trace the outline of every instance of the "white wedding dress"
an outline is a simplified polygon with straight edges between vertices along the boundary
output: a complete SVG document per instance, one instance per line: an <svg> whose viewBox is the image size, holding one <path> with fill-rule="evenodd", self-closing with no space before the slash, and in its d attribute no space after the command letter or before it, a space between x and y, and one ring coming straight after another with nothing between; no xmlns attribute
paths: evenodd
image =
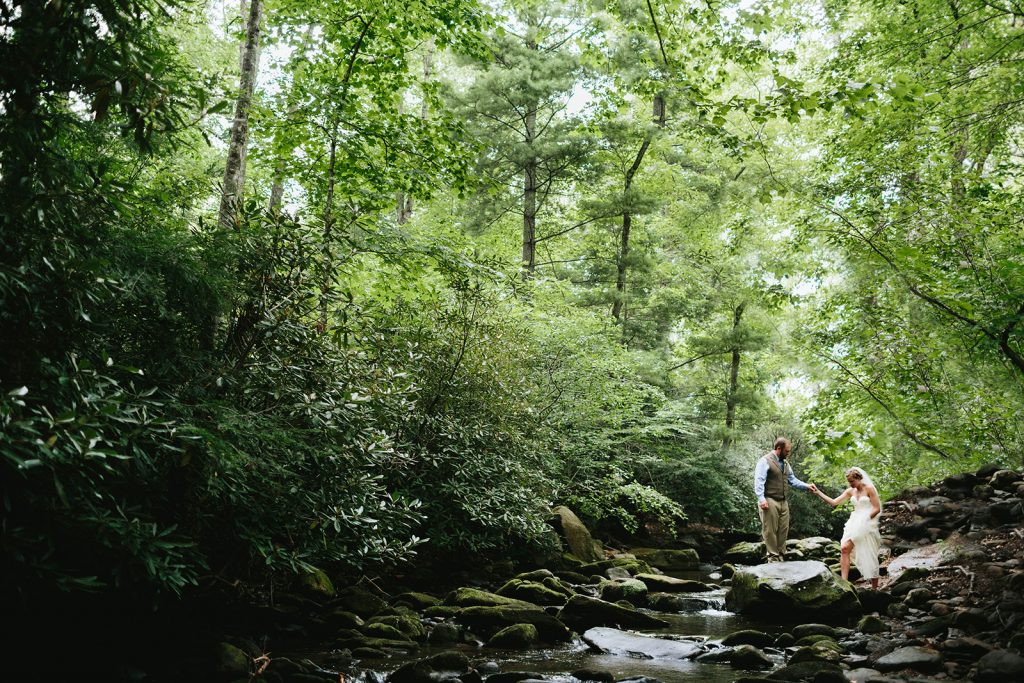
<svg viewBox="0 0 1024 683"><path fill-rule="evenodd" d="M848 540L852 540L854 547L851 556L851 561L857 568L864 580L879 577L879 551L881 540L877 516L871 519L872 504L867 494L852 498L854 508L844 528L841 545Z"/></svg>

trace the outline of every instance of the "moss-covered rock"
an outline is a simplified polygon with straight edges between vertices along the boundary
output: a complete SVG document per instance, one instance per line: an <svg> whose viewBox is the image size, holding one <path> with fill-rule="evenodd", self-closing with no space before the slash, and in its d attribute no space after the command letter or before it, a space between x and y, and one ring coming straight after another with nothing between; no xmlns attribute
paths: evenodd
<svg viewBox="0 0 1024 683"><path fill-rule="evenodd" d="M643 582L651 592L674 593L703 592L711 590L711 588L708 584L698 581L678 579L670 576L640 573L635 576L635 579Z"/></svg>
<svg viewBox="0 0 1024 683"><path fill-rule="evenodd" d="M424 609L422 614L426 617L446 619L454 617L460 613L463 608L449 605L439 605Z"/></svg>
<svg viewBox="0 0 1024 683"><path fill-rule="evenodd" d="M411 614L380 616L371 618L368 623L375 623L389 626L394 628L405 637L415 640L422 640L426 635L426 630L417 615Z"/></svg>
<svg viewBox="0 0 1024 683"><path fill-rule="evenodd" d="M345 628L354 629L358 629L364 624L364 620L357 615L341 608L335 608L327 613L324 618L325 622L335 630Z"/></svg>
<svg viewBox="0 0 1024 683"><path fill-rule="evenodd" d="M739 542L730 547L726 552L724 556L724 560L729 563L747 565L755 565L762 562L766 555L766 550L764 542Z"/></svg>
<svg viewBox="0 0 1024 683"><path fill-rule="evenodd" d="M637 548L629 550L636 558L645 562L651 566L666 571L681 571L694 570L699 567L700 560L697 551L692 549Z"/></svg>
<svg viewBox="0 0 1024 683"><path fill-rule="evenodd" d="M531 624L535 626L541 639L546 642L567 642L571 637L571 633L564 623L538 606L500 605L498 606L477 606L465 608L457 617L458 621L474 631L486 636L491 635L504 628L518 624Z"/></svg>
<svg viewBox="0 0 1024 683"><path fill-rule="evenodd" d="M606 601L613 602L624 601L633 606L646 606L648 589L644 582L633 579L619 581L605 581L599 587L601 598Z"/></svg>
<svg viewBox="0 0 1024 683"><path fill-rule="evenodd" d="M806 661L795 664L788 665L769 674L769 680L778 681L797 682L801 681L836 680L841 681L845 680L841 667L833 663L820 661Z"/></svg>
<svg viewBox="0 0 1024 683"><path fill-rule="evenodd" d="M746 644L761 648L769 646L774 643L774 638L766 633L761 631L750 629L730 633L726 637L722 639L722 644L726 646L734 646Z"/></svg>
<svg viewBox="0 0 1024 683"><path fill-rule="evenodd" d="M726 596L727 609L743 613L769 615L788 614L804 618L816 617L820 620L842 620L861 611L861 606L852 585L835 577L823 563L815 561L768 563L737 571L732 580L732 585Z"/></svg>
<svg viewBox="0 0 1024 683"><path fill-rule="evenodd" d="M580 519L568 508L564 506L557 506L553 510L554 519L556 530L560 533L571 553L577 558L586 562L599 561L601 557L594 545L594 541L589 531Z"/></svg>
<svg viewBox="0 0 1024 683"><path fill-rule="evenodd" d="M735 647L730 654L729 659L730 665L736 668L747 669L765 669L772 668L773 664L772 660L765 655L759 648L749 644L740 644Z"/></svg>
<svg viewBox="0 0 1024 683"><path fill-rule="evenodd" d="M581 633L595 626L616 626L622 628L662 628L668 625L667 622L634 609L587 596L576 595L558 613L559 619L571 628Z"/></svg>
<svg viewBox="0 0 1024 683"><path fill-rule="evenodd" d="M875 634L884 632L889 630L889 627L878 617L874 615L866 615L858 621L856 628L860 632L868 634Z"/></svg>
<svg viewBox="0 0 1024 683"><path fill-rule="evenodd" d="M410 639L398 629L391 625L383 623L367 623L361 629L363 634L369 637L387 639L399 641Z"/></svg>
<svg viewBox="0 0 1024 683"><path fill-rule="evenodd" d="M385 600L378 594L362 586L352 586L337 591L336 598L329 604L333 608L340 608L352 612L365 619L377 614L387 606Z"/></svg>
<svg viewBox="0 0 1024 683"><path fill-rule="evenodd" d="M632 575L640 574L642 573L649 574L653 573L651 566L642 560L626 557L621 557L593 562L582 566L579 571L589 575L595 574L604 575L609 568L616 567L627 570Z"/></svg>
<svg viewBox="0 0 1024 683"><path fill-rule="evenodd" d="M336 593L335 587L328 576L323 570L314 567L309 571L299 576L297 580L299 589L302 593L312 598L323 601L329 600L335 597Z"/></svg>
<svg viewBox="0 0 1024 683"><path fill-rule="evenodd" d="M250 658L242 649L228 643L222 642L215 647L213 668L215 674L219 679L226 680L242 677L248 677L250 673Z"/></svg>
<svg viewBox="0 0 1024 683"><path fill-rule="evenodd" d="M497 631L488 641L487 646L505 649L527 649L536 646L540 639L538 631L534 624L516 624Z"/></svg>
<svg viewBox="0 0 1024 683"><path fill-rule="evenodd" d="M431 657L402 665L386 677L387 683L431 683L448 678L455 678L469 672L470 668L468 658L462 653L452 651L440 653Z"/></svg>
<svg viewBox="0 0 1024 683"><path fill-rule="evenodd" d="M511 580L498 589L497 594L502 596L520 600L538 605L544 605L563 606L570 596L560 590L556 591L540 582L523 580L517 578ZM556 581L553 576L549 578L552 582Z"/></svg>
<svg viewBox="0 0 1024 683"><path fill-rule="evenodd" d="M514 598L508 597L469 587L461 587L445 596L444 605L462 608L484 606L488 607L501 606L512 606L536 608L537 604Z"/></svg>
<svg viewBox="0 0 1024 683"><path fill-rule="evenodd" d="M804 662L823 662L838 665L842 659L840 652L827 647L809 646L811 647L799 647L792 655L788 663L792 665Z"/></svg>
<svg viewBox="0 0 1024 683"><path fill-rule="evenodd" d="M442 601L438 598L425 593L415 592L405 592L394 597L391 602L391 606L407 606L417 611L421 611L432 606L440 605Z"/></svg>

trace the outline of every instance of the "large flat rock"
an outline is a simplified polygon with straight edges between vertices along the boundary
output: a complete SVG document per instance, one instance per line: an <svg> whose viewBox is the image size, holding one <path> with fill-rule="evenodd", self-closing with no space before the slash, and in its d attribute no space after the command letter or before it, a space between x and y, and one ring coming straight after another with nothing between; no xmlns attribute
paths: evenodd
<svg viewBox="0 0 1024 683"><path fill-rule="evenodd" d="M791 615L795 617L813 616L818 621L841 619L862 610L855 590L851 584L836 577L823 562L815 561L799 561L762 564L737 571L732 580L732 585L726 596L727 609L750 614L778 615Z"/></svg>
<svg viewBox="0 0 1024 683"><path fill-rule="evenodd" d="M655 659L689 659L702 652L703 648L698 644L692 642L673 640L634 633L606 627L598 627L587 630L581 637L594 651L615 655L635 657L647 657Z"/></svg>

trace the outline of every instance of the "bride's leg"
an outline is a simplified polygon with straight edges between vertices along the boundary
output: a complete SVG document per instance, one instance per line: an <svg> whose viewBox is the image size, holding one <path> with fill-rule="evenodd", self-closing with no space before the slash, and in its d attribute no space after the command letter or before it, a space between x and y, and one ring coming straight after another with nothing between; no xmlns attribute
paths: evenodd
<svg viewBox="0 0 1024 683"><path fill-rule="evenodd" d="M841 560L840 564L841 568L841 578L844 580L848 580L851 557L854 545L852 540L847 540L841 547Z"/></svg>
<svg viewBox="0 0 1024 683"><path fill-rule="evenodd" d="M879 579L880 578L877 577L870 579L870 584L872 589L877 589L879 584Z"/></svg>

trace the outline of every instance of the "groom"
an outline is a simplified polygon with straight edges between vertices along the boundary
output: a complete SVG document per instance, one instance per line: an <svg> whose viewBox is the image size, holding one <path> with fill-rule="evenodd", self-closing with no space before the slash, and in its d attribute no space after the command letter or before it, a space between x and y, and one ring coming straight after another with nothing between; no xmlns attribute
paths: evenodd
<svg viewBox="0 0 1024 683"><path fill-rule="evenodd" d="M790 440L779 437L775 442L774 449L759 459L754 471L754 492L758 500L758 511L762 526L762 535L767 549L767 562L779 562L783 560L790 521L787 494L790 486L804 491L814 491L816 487L812 484L808 484L796 478L791 467L786 461L791 449Z"/></svg>

